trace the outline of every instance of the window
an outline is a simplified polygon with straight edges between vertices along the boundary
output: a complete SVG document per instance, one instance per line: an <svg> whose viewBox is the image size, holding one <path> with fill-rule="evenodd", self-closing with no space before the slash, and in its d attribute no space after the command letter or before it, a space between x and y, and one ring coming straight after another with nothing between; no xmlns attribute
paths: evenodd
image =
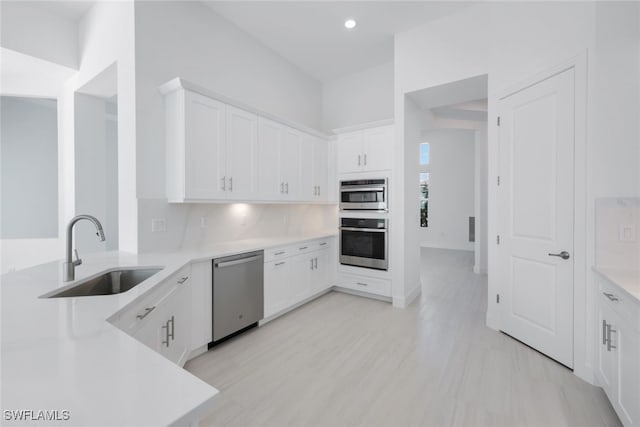
<svg viewBox="0 0 640 427"><path fill-rule="evenodd" d="M430 148L429 143L421 143L419 152L420 168L419 178L420 188L420 227L428 227L428 217L429 195L430 169L429 165L430 161Z"/></svg>

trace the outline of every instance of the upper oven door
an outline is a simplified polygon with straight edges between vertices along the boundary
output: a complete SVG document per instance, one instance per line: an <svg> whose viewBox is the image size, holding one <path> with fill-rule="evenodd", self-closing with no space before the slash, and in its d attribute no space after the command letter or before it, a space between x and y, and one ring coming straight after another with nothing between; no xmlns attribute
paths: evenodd
<svg viewBox="0 0 640 427"><path fill-rule="evenodd" d="M382 185L374 186L343 186L341 188L341 192L340 209L345 210L387 210L386 191L386 186Z"/></svg>

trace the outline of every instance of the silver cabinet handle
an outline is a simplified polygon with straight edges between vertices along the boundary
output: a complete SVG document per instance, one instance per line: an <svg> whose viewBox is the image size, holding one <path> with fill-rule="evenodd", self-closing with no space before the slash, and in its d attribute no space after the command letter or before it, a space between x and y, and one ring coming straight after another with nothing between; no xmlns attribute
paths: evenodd
<svg viewBox="0 0 640 427"><path fill-rule="evenodd" d="M169 320L167 320L167 322L162 326L162 330L163 328L165 332L165 339L163 339L162 344L163 344L167 347L169 347L170 338L169 335Z"/></svg>
<svg viewBox="0 0 640 427"><path fill-rule="evenodd" d="M364 157L364 166L368 165L367 164L367 155L365 152Z"/></svg>
<svg viewBox="0 0 640 427"><path fill-rule="evenodd" d="M233 177L230 177L229 182L229 191L233 191Z"/></svg>
<svg viewBox="0 0 640 427"><path fill-rule="evenodd" d="M358 155L358 166L361 166L361 155Z"/></svg>
<svg viewBox="0 0 640 427"><path fill-rule="evenodd" d="M151 312L157 307L155 306L149 308L145 308L145 313L143 314L138 314L136 317L141 320L143 319Z"/></svg>
<svg viewBox="0 0 640 427"><path fill-rule="evenodd" d="M226 176L221 177L222 185L221 189L224 191L226 191Z"/></svg>
<svg viewBox="0 0 640 427"><path fill-rule="evenodd" d="M243 258L236 260L229 261L216 263L215 266L217 268L222 268L246 263L251 262L260 258L262 257L259 255L255 255L249 257Z"/></svg>
<svg viewBox="0 0 640 427"><path fill-rule="evenodd" d="M603 345L607 344L607 324L606 320L602 320L602 343Z"/></svg>
<svg viewBox="0 0 640 427"><path fill-rule="evenodd" d="M282 194L284 194L284 182L281 182L280 187L281 187L280 192Z"/></svg>
<svg viewBox="0 0 640 427"><path fill-rule="evenodd" d="M321 246L327 245L327 242L324 242L320 243L320 247Z"/></svg>
<svg viewBox="0 0 640 427"><path fill-rule="evenodd" d="M321 186L318 186L318 194L316 195L320 196L321 194Z"/></svg>
<svg viewBox="0 0 640 427"><path fill-rule="evenodd" d="M313 270L314 268L314 260L312 259L310 259L310 269Z"/></svg>
<svg viewBox="0 0 640 427"><path fill-rule="evenodd" d="M175 319L173 315L172 315L169 321L171 327L171 331L168 336L172 341L175 340Z"/></svg>
<svg viewBox="0 0 640 427"><path fill-rule="evenodd" d="M318 267L318 261L317 257L315 258L314 259L314 268L317 269Z"/></svg>
<svg viewBox="0 0 640 427"><path fill-rule="evenodd" d="M604 295L611 301L619 301L619 300L614 294L610 293L603 292Z"/></svg>
<svg viewBox="0 0 640 427"><path fill-rule="evenodd" d="M610 351L612 350L610 349L616 349L617 347L611 344L611 333L615 333L618 331L614 329L613 329L611 324L608 324L607 327L607 350Z"/></svg>
<svg viewBox="0 0 640 427"><path fill-rule="evenodd" d="M305 247L299 247L299 250L304 250L308 249L308 246L303 246Z"/></svg>
<svg viewBox="0 0 640 427"><path fill-rule="evenodd" d="M276 252L274 255L278 256L279 255L285 254L285 251L278 251L280 252Z"/></svg>
<svg viewBox="0 0 640 427"><path fill-rule="evenodd" d="M286 194L289 194L289 186L288 184L290 183L286 182L285 185L286 190Z"/></svg>
<svg viewBox="0 0 640 427"><path fill-rule="evenodd" d="M563 251L557 254L549 253L548 255L550 256L559 257L563 259L564 260L566 260L570 258L570 254L566 251Z"/></svg>
<svg viewBox="0 0 640 427"><path fill-rule="evenodd" d="M277 266L283 265L287 262L282 261L284 262L279 262L274 265Z"/></svg>
<svg viewBox="0 0 640 427"><path fill-rule="evenodd" d="M355 283L358 285L364 286L368 286L368 284L359 282Z"/></svg>
<svg viewBox="0 0 640 427"><path fill-rule="evenodd" d="M180 278L177 282L178 284L182 284L188 280L189 278L189 276L184 276Z"/></svg>

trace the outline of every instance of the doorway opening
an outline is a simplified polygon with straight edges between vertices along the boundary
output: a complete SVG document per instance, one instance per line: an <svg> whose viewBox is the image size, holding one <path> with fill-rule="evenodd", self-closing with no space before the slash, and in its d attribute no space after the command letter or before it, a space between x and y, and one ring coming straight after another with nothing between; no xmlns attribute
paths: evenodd
<svg viewBox="0 0 640 427"><path fill-rule="evenodd" d="M415 147L413 147L419 174L412 181L418 183L416 190L420 194L419 215L420 247L474 252L473 271L478 274L487 274L487 111L488 83L487 74L470 78L416 91L406 94L406 108L414 109L413 114L406 114L406 118L413 121Z"/></svg>

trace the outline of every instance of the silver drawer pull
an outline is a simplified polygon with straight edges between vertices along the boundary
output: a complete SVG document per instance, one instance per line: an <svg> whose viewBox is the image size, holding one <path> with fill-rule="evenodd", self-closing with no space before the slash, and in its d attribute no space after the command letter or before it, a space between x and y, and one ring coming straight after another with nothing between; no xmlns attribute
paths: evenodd
<svg viewBox="0 0 640 427"><path fill-rule="evenodd" d="M619 301L619 300L614 294L610 293L603 292L604 295L611 301Z"/></svg>
<svg viewBox="0 0 640 427"><path fill-rule="evenodd" d="M279 251L281 252L276 252L274 255L278 256L279 255L285 254L285 251Z"/></svg>
<svg viewBox="0 0 640 427"><path fill-rule="evenodd" d="M357 285L366 286L368 286L368 284L359 282L357 282Z"/></svg>
<svg viewBox="0 0 640 427"><path fill-rule="evenodd" d="M327 245L327 242L324 242L320 243L320 247L321 246Z"/></svg>
<svg viewBox="0 0 640 427"><path fill-rule="evenodd" d="M606 320L602 320L602 344L605 345L607 344L607 324Z"/></svg>
<svg viewBox="0 0 640 427"><path fill-rule="evenodd" d="M283 265L287 262L282 261L284 262L279 262L274 265L277 266Z"/></svg>
<svg viewBox="0 0 640 427"><path fill-rule="evenodd" d="M138 314L136 317L141 320L143 319L151 312L157 307L155 306L149 308L145 308L145 313L143 314Z"/></svg>
<svg viewBox="0 0 640 427"><path fill-rule="evenodd" d="M304 250L308 249L308 246L303 246L305 247L300 247L299 250Z"/></svg>
<svg viewBox="0 0 640 427"><path fill-rule="evenodd" d="M178 284L182 284L188 280L189 278L189 276L185 276L183 277L177 281Z"/></svg>

